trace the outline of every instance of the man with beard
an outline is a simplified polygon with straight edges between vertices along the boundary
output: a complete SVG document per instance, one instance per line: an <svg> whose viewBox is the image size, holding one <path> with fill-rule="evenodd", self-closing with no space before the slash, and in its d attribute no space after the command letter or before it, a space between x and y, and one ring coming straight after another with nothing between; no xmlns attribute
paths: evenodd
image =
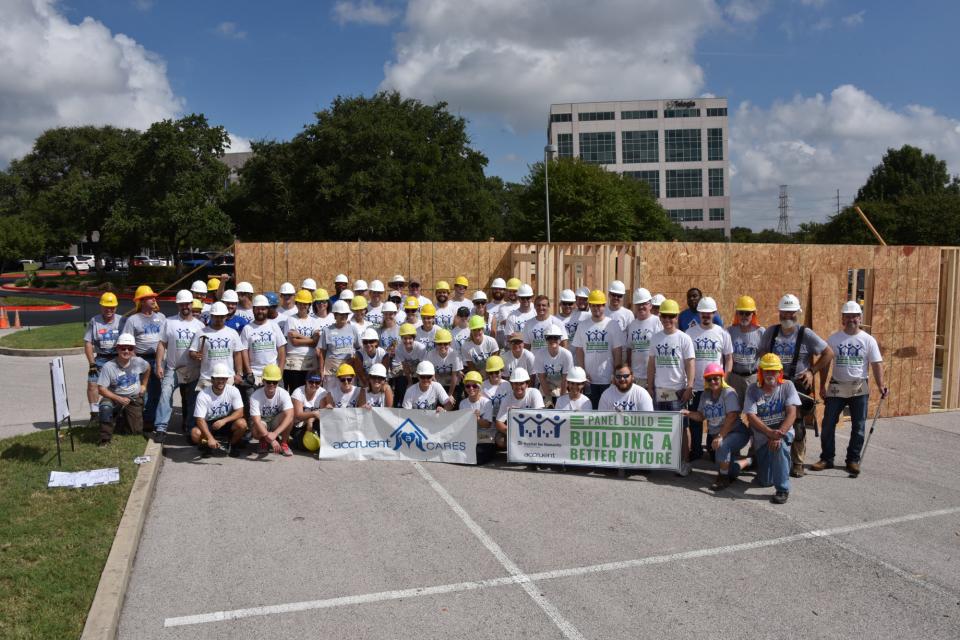
<svg viewBox="0 0 960 640"><path fill-rule="evenodd" d="M646 288L637 288L633 294L633 299L635 318L626 328L625 337L627 351L625 361L631 366L636 384L647 388L647 361L650 350L650 343L652 336L661 331L663 326L658 317L653 315L651 311L651 294Z"/></svg>
<svg viewBox="0 0 960 640"><path fill-rule="evenodd" d="M116 356L116 343L122 328L122 318L116 314L118 303L116 295L111 292L105 292L100 298L101 313L90 320L84 335L84 352L89 364L87 395L91 417L91 421L99 418L99 405L98 378L103 365Z"/></svg>
<svg viewBox="0 0 960 640"><path fill-rule="evenodd" d="M254 320L243 328L241 335L241 341L243 368L245 374L252 377L253 386L261 387L264 367L271 364L276 364L282 371L285 365L286 346L287 340L279 326L268 318L269 303L266 297L258 294L253 300Z"/></svg>

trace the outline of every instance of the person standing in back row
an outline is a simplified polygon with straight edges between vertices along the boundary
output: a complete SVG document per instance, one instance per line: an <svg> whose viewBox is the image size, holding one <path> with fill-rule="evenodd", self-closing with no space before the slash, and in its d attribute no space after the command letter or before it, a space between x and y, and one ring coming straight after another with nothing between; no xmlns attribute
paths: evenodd
<svg viewBox="0 0 960 640"><path fill-rule="evenodd" d="M599 289L589 293L588 300L591 317L580 322L573 343L576 365L586 370L589 386L587 394L593 406L597 406L601 395L611 383L614 371L623 361L624 336L616 320L605 315L606 296Z"/></svg>

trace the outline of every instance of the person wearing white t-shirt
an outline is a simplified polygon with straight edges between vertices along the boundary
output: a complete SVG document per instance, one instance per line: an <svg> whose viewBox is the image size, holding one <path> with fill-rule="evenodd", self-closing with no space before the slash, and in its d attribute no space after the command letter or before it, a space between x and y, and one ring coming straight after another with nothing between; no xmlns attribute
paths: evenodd
<svg viewBox="0 0 960 640"><path fill-rule="evenodd" d="M321 325L317 318L310 316L310 307L313 302L313 295L303 288L296 293L295 300L297 311L296 315L288 315L285 321L284 329L287 341L284 374L285 387L289 391L304 385L307 374L318 369L318 346L321 335Z"/></svg>
<svg viewBox="0 0 960 640"><path fill-rule="evenodd" d="M517 292L518 306L510 312L506 319L505 330L510 334L518 333L522 334L527 323L532 321L538 315L532 303L533 297L533 291L530 285L524 284L519 287Z"/></svg>
<svg viewBox="0 0 960 640"><path fill-rule="evenodd" d="M500 403L496 421L496 427L499 433L497 445L506 449L507 422L509 409L528 409L545 408L542 396L538 390L529 387L530 377L527 371L522 368L517 368L512 373L509 381L513 392Z"/></svg>
<svg viewBox="0 0 960 640"><path fill-rule="evenodd" d="M471 300L473 304L468 318L472 316L478 316L484 320L485 330L485 334L492 335L490 328L492 315L488 307L488 299L486 295L481 289L473 293Z"/></svg>
<svg viewBox="0 0 960 640"><path fill-rule="evenodd" d="M331 393L337 386L337 372L341 365L350 361L360 346L359 337L354 326L348 320L350 313L348 302L339 299L333 306L333 311L335 323L324 328L319 338L317 351L319 358L319 369L324 377L325 387Z"/></svg>
<svg viewBox="0 0 960 640"><path fill-rule="evenodd" d="M510 335L508 339L509 349L501 354L505 367L505 375L509 376L517 368L523 368L529 372L534 370L535 366L535 359L532 353L525 348L523 335L517 332Z"/></svg>
<svg viewBox="0 0 960 640"><path fill-rule="evenodd" d="M379 332L383 323L383 301L385 290L383 283L379 280L374 280L370 283L369 294L370 298L367 310L366 318L373 328Z"/></svg>
<svg viewBox="0 0 960 640"><path fill-rule="evenodd" d="M539 381L539 387L547 405L552 406L555 398L566 393L566 382L567 376L574 365L574 361L572 353L560 344L567 333L561 326L553 324L545 329L546 348L535 354L533 370Z"/></svg>
<svg viewBox="0 0 960 640"><path fill-rule="evenodd" d="M454 402L457 403L458 389L463 369L463 363L458 352L452 348L452 336L449 330L441 328L437 330L435 338L436 342L436 349L427 353L426 360L434 366L436 381L447 390L448 395L454 398Z"/></svg>
<svg viewBox="0 0 960 640"><path fill-rule="evenodd" d="M361 346L350 361L354 367L358 375L360 385L366 387L368 384L368 374L371 368L376 365L382 363L386 366L389 365L389 359L390 357L385 349L379 346L379 337L375 329L369 328L361 334L360 338Z"/></svg>
<svg viewBox="0 0 960 640"><path fill-rule="evenodd" d="M426 410L441 412L453 408L454 404L453 398L448 395L443 386L434 380L435 372L433 364L427 361L422 361L417 366L416 372L418 380L416 384L412 384L406 389L401 408L407 409Z"/></svg>
<svg viewBox="0 0 960 640"><path fill-rule="evenodd" d="M490 399L493 406L492 413L495 418L498 413L501 402L513 392L509 382L503 379L504 362L500 355L493 355L486 361L485 368L487 377L483 384L481 391L484 395Z"/></svg>
<svg viewBox="0 0 960 640"><path fill-rule="evenodd" d="M635 319L634 314L627 308L623 304L626 291L624 283L618 280L613 280L608 287L608 300L604 315L614 318L620 327L621 331L625 331L627 326Z"/></svg>
<svg viewBox="0 0 960 640"><path fill-rule="evenodd" d="M614 370L623 360L624 335L615 319L605 316L606 295L601 291L596 289L589 294L588 301L591 317L580 321L573 343L576 365L585 369L590 385L587 392L592 404L596 406L602 393L610 385Z"/></svg>
<svg viewBox="0 0 960 640"><path fill-rule="evenodd" d="M464 377L464 384L465 396L458 405L459 410L471 410L476 417L478 433L477 442L477 454L478 464L484 464L492 455L491 447L495 447L496 430L493 426L493 404L482 392L483 379L480 373L476 371L470 371Z"/></svg>
<svg viewBox="0 0 960 640"><path fill-rule="evenodd" d="M471 313L471 309L465 306L460 306L454 318L454 325L451 331L453 341L452 349L460 356L462 344L470 339L470 331L468 321Z"/></svg>
<svg viewBox="0 0 960 640"><path fill-rule="evenodd" d="M421 324L416 330L416 335L415 339L418 343L422 344L428 353L436 348L435 339L437 328L435 321L436 310L432 304L428 303L420 308L420 316Z"/></svg>
<svg viewBox="0 0 960 640"><path fill-rule="evenodd" d="M286 458L293 455L289 445L289 437L294 423L294 407L290 394L279 386L282 379L282 370L275 364L267 364L262 371L263 387L257 389L250 397L250 417L252 425L252 435L259 441L259 453L265 456L271 449L275 453L282 453Z"/></svg>
<svg viewBox="0 0 960 640"><path fill-rule="evenodd" d="M693 324L685 331L693 342L695 357L694 393L689 406L695 408L699 406L700 398L704 391L703 372L709 364L721 364L726 374L731 371L733 362L733 350L731 338L722 326L714 324L713 319L717 312L717 306L713 297L705 296L698 301L699 324ZM696 460L703 456L703 422L693 419L688 420L691 436L691 459Z"/></svg>
<svg viewBox="0 0 960 640"><path fill-rule="evenodd" d="M576 300L575 293L570 289L565 289L561 291L559 299L559 312L553 316L554 322L564 327L566 331L566 338L571 344L575 336L581 313L575 308Z"/></svg>
<svg viewBox="0 0 960 640"><path fill-rule="evenodd" d="M366 315L368 307L368 303L365 297L358 295L350 301L350 307L352 315L350 319L350 324L354 329L355 333L358 335L362 334L365 330L372 327L371 323L367 320Z"/></svg>
<svg viewBox="0 0 960 640"><path fill-rule="evenodd" d="M331 397L331 409L348 408L355 408L363 406L365 400L363 388L359 387L355 383L356 376L355 371L350 364L344 363L339 366L336 372L337 384L331 389L327 389Z"/></svg>
<svg viewBox="0 0 960 640"><path fill-rule="evenodd" d="M194 409L195 425L191 432L191 441L200 448L204 456L208 456L210 451L221 449L220 439L227 439L230 444L230 454L234 456L240 454L237 445L247 431L247 423L243 416L244 410L243 402L240 392L235 386L227 384L232 375L228 367L222 363L217 363L211 373L211 384L199 392Z"/></svg>
<svg viewBox="0 0 960 640"><path fill-rule="evenodd" d="M270 364L276 364L282 371L285 365L287 340L278 325L267 318L269 305L266 297L258 294L253 301L254 320L245 326L241 333L241 341L243 368L245 374L253 375L255 387L260 385L264 367Z"/></svg>
<svg viewBox="0 0 960 640"><path fill-rule="evenodd" d="M317 373L311 373L308 377L305 385L296 389L290 396L294 407L294 414L295 426L303 425L307 431L318 431L321 418L321 410L332 407L330 395L322 386L322 376Z"/></svg>
<svg viewBox="0 0 960 640"><path fill-rule="evenodd" d="M496 340L491 336L485 334L486 325L482 316L474 315L469 318L468 325L470 336L460 347L461 358L467 370L481 372L485 371L485 365L489 357L500 352L500 348Z"/></svg>
<svg viewBox="0 0 960 640"><path fill-rule="evenodd" d="M367 384L364 390L365 396L363 407L368 409L375 408L389 408L393 407L394 399L392 390L387 381L387 369L383 364L379 363L373 365L367 373Z"/></svg>
<svg viewBox="0 0 960 640"><path fill-rule="evenodd" d="M644 288L637 288L633 294L634 313L635 318L627 327L625 332L626 352L625 360L629 363L634 374L635 383L647 388L647 363L650 353L650 341L653 335L663 330L663 326L658 317L652 314L651 300L652 298L648 290Z"/></svg>
<svg viewBox="0 0 960 640"><path fill-rule="evenodd" d="M200 386L205 387L211 384L213 370L217 364L224 364L230 373L230 385L241 383L240 373L242 370L241 339L235 330L225 326L227 309L223 302L215 302L211 307L211 324L195 335L190 347L190 357L201 363L200 376Z"/></svg>
<svg viewBox="0 0 960 640"><path fill-rule="evenodd" d="M410 324L403 324L399 329L400 342L395 349L394 361L400 366L400 373L394 377L394 397L402 402L406 390L413 382L417 366L426 356L426 350L422 343L416 342L416 328Z"/></svg>
<svg viewBox="0 0 960 640"><path fill-rule="evenodd" d="M182 410L182 432L187 435L193 427L193 411L196 395L196 382L199 375L199 363L190 357L189 350L195 336L204 330L204 324L193 315L192 307L194 299L193 294L187 290L182 290L177 293L178 316L167 318L162 329L157 349L157 374L161 381L161 394L157 409L155 425L155 440L164 441L172 409L173 393L176 388L180 390Z"/></svg>
<svg viewBox="0 0 960 640"><path fill-rule="evenodd" d="M835 451L835 427L844 407L850 407L851 431L846 454L846 470L853 476L859 475L861 453L864 441L867 411L869 400L869 374L871 370L882 399L887 397L888 391L884 381L881 353L876 338L861 330L862 310L857 302L849 301L840 309L844 328L828 337L827 343L835 355L832 364L832 375L828 384L824 384L829 369L825 370L821 380L820 395L826 400L821 437L821 458L810 470L817 471L833 467Z"/></svg>
<svg viewBox="0 0 960 640"><path fill-rule="evenodd" d="M646 390L635 384L632 371L629 365L623 363L614 372L614 384L608 387L601 396L597 409L599 411L633 412L654 410L651 396Z"/></svg>
<svg viewBox="0 0 960 640"><path fill-rule="evenodd" d="M589 398L583 392L587 382L586 373L581 367L573 366L567 377L567 393L558 398L555 407L556 410L576 411L593 411L593 406Z"/></svg>
<svg viewBox="0 0 960 640"><path fill-rule="evenodd" d="M435 312L435 323L438 328L449 329L453 328L453 323L454 317L460 305L451 303L450 300L450 285L445 281L441 280L436 283L434 292L436 299Z"/></svg>
<svg viewBox="0 0 960 640"><path fill-rule="evenodd" d="M503 279L498 277L493 280L490 286L490 295L488 299L484 297L485 303L485 310L490 320L497 314L504 301L506 287L506 283ZM476 304L477 296L475 293L474 301Z"/></svg>
<svg viewBox="0 0 960 640"><path fill-rule="evenodd" d="M522 284L518 278L510 278L506 283L504 298L496 308L496 313L492 315L492 321L491 328L492 334L497 340L501 347L505 347L507 338L511 332L507 323L507 320L511 313L519 307L518 296L518 291Z"/></svg>
<svg viewBox="0 0 960 640"><path fill-rule="evenodd" d="M550 312L550 305L549 298L544 295L538 295L534 300L533 305L535 313L535 317L525 323L522 333L524 337L525 348L529 350L535 357L542 351L546 350L546 330L556 323ZM564 334L561 338L561 346L566 347L566 337Z"/></svg>

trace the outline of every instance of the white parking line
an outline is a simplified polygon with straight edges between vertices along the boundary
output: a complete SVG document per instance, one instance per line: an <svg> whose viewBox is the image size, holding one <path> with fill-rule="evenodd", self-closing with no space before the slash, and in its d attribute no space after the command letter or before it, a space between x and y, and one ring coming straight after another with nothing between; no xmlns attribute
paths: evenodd
<svg viewBox="0 0 960 640"><path fill-rule="evenodd" d="M804 540L833 537L849 533L960 513L960 506L830 528L813 530L778 538L642 558L630 560L528 574L520 572L499 578L348 596L326 599L247 608L168 618L164 619L164 627L187 626L259 616L354 605L476 590L517 584L530 585L534 582L621 570L671 562L729 554ZM485 533L486 538L503 555L502 549ZM503 558L516 567L504 553ZM470 519L479 531L484 531Z"/></svg>

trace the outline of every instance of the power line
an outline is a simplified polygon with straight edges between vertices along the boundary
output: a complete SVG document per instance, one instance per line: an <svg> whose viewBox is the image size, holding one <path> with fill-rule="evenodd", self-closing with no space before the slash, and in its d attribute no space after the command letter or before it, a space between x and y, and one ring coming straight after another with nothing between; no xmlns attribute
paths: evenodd
<svg viewBox="0 0 960 640"><path fill-rule="evenodd" d="M790 234L789 218L788 185L780 185L779 202L779 209L780 213L778 223L777 232L786 235Z"/></svg>

